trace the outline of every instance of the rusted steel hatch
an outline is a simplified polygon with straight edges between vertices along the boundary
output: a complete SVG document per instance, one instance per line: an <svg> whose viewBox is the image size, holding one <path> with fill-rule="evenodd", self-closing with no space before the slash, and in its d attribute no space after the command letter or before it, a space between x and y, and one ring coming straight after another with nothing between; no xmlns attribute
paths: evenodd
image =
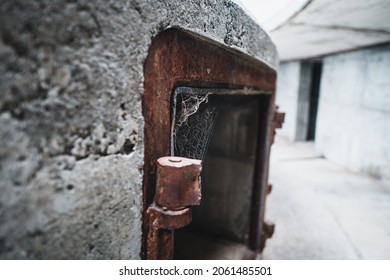
<svg viewBox="0 0 390 280"><path fill-rule="evenodd" d="M276 73L271 68L247 56L175 29L170 29L159 34L153 41L145 66L145 90L143 104L145 123L145 157L143 189L144 198L143 246L142 257L146 259L255 259L263 249L266 237L272 235L273 227L264 222L265 198L270 189L267 182L269 153L275 128L281 125L284 116L275 112L274 99ZM201 174L201 190L199 174Z"/></svg>

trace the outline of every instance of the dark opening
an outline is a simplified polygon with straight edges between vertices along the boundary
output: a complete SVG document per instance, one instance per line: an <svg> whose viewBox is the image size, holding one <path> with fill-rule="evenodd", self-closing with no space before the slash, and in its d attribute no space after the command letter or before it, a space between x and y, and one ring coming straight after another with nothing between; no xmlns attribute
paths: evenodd
<svg viewBox="0 0 390 280"><path fill-rule="evenodd" d="M258 187L260 189L259 176L260 165L259 152L260 146L265 146L265 120L270 99L268 94L248 95L225 94L221 93L211 94L200 104L196 104L197 112L191 115L181 130L173 131L175 145L173 152L177 156L196 157L203 157L202 179L202 200L201 205L193 208L193 219L190 225L183 229L175 231L175 244L174 259L238 259L249 258L253 247L250 243L252 235L257 233L260 207L258 205L260 199ZM180 112L183 98L179 97L176 106ZM208 147L204 147L204 143L209 143ZM195 100L203 100L197 96Z"/></svg>
<svg viewBox="0 0 390 280"><path fill-rule="evenodd" d="M322 66L322 62L314 62L313 64L312 71L310 94L309 115L309 119L307 139L308 140L310 141L315 139L315 135L317 115L318 108L319 96L321 78Z"/></svg>

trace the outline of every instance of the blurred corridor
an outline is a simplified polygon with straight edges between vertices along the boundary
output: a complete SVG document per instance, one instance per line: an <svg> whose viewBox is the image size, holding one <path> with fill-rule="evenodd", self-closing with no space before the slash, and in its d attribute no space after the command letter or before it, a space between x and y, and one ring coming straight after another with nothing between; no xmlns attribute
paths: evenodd
<svg viewBox="0 0 390 280"><path fill-rule="evenodd" d="M352 172L338 165L328 161L314 151L313 142L291 142L279 137L272 148L272 152L270 172L270 181L274 187L272 192L267 201L267 218L276 223L274 238L268 240L264 253L264 259L390 259L390 186L386 186L376 179L359 173Z"/></svg>

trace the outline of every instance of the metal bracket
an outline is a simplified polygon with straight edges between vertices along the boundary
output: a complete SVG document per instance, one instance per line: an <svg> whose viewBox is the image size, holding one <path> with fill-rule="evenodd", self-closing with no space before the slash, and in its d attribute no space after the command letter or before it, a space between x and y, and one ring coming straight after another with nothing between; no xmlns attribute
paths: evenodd
<svg viewBox="0 0 390 280"><path fill-rule="evenodd" d="M285 118L285 114L284 112L280 112L278 111L279 107L277 106L275 106L275 110L273 114L272 122L271 127L272 125L271 140L271 144L275 143L274 142L274 138L276 133L276 129L278 129L282 128Z"/></svg>
<svg viewBox="0 0 390 280"><path fill-rule="evenodd" d="M268 183L267 186L266 192L268 196L272 191L273 187L273 185Z"/></svg>
<svg viewBox="0 0 390 280"><path fill-rule="evenodd" d="M199 205L201 200L201 186L200 181L201 165L201 161L197 160L180 157L162 157L157 160L157 168L156 191L154 201L148 208L146 212L149 225L147 239L147 259L173 259L173 230L184 227L190 223L192 219L192 215L190 206Z"/></svg>
<svg viewBox="0 0 390 280"><path fill-rule="evenodd" d="M274 233L275 229L275 224L269 221L263 223L263 231L261 235L261 238L260 251L263 251L264 247L265 249L266 240L272 237Z"/></svg>

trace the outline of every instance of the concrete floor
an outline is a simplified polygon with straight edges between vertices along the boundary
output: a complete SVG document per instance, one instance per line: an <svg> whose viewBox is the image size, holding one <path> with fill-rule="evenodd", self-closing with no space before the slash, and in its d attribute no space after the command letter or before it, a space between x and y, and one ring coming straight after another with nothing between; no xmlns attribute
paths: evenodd
<svg viewBox="0 0 390 280"><path fill-rule="evenodd" d="M325 159L315 152L313 142L303 142L293 143L278 137L272 149L270 176L270 181L273 185L273 189L267 200L267 207L266 218L276 223L276 229L274 235L267 243L264 253L264 259L390 259L390 186L385 186L372 177L350 171Z"/></svg>

